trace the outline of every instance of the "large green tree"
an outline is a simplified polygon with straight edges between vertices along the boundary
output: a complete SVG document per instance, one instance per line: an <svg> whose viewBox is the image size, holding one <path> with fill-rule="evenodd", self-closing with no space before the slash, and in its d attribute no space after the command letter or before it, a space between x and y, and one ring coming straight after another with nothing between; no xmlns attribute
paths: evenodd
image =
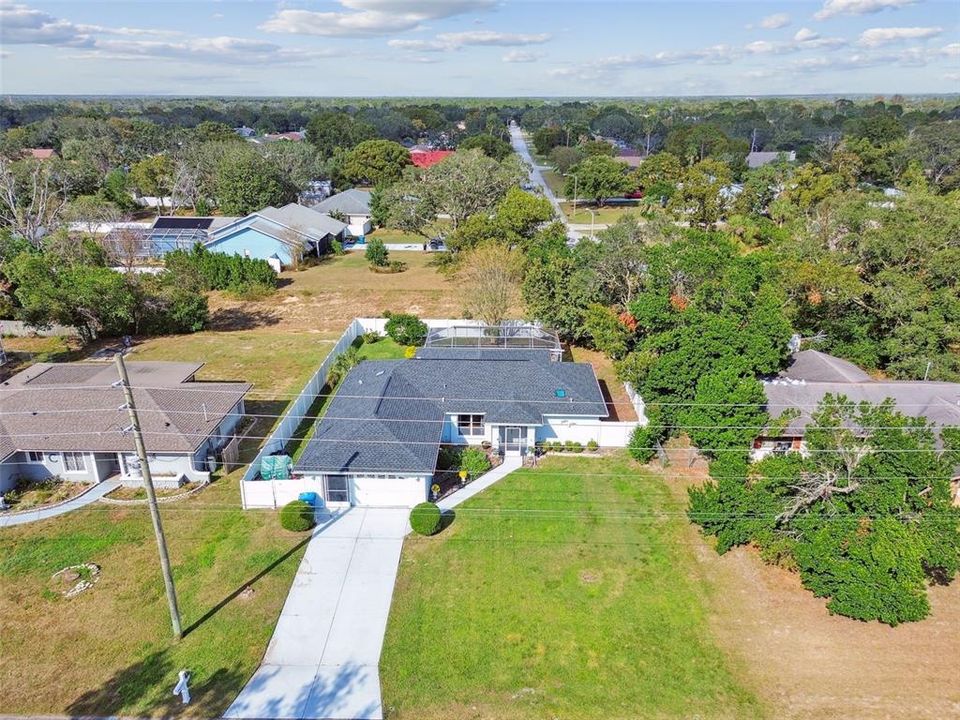
<svg viewBox="0 0 960 720"><path fill-rule="evenodd" d="M626 175L627 165L607 155L594 155L586 158L569 171L564 191L567 198L573 198L575 195L592 200L602 207L609 197L619 196L631 189L631 184Z"/></svg>
<svg viewBox="0 0 960 720"><path fill-rule="evenodd" d="M280 170L275 164L258 153L241 145L239 150L228 153L221 158L216 171L216 198L221 211L225 214L242 216L262 209L268 206L280 206L296 200L297 188Z"/></svg>
<svg viewBox="0 0 960 720"><path fill-rule="evenodd" d="M347 154L341 171L351 182L369 185L388 185L397 181L402 177L404 169L411 164L409 151L398 143L388 140L368 140L358 144Z"/></svg>

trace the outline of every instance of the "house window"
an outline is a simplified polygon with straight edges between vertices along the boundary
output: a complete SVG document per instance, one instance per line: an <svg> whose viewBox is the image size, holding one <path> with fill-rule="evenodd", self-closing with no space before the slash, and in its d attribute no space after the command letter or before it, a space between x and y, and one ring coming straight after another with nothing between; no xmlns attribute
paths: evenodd
<svg viewBox="0 0 960 720"><path fill-rule="evenodd" d="M344 475L326 475L326 502L345 503L349 502L349 492L348 477Z"/></svg>
<svg viewBox="0 0 960 720"><path fill-rule="evenodd" d="M64 465L65 472L86 472L86 467L84 457L82 453L67 452L62 454Z"/></svg>
<svg viewBox="0 0 960 720"><path fill-rule="evenodd" d="M31 463L43 463L43 453L38 451L27 451L27 461Z"/></svg>
<svg viewBox="0 0 960 720"><path fill-rule="evenodd" d="M480 414L457 415L457 428L461 436L482 436L484 433L484 415Z"/></svg>

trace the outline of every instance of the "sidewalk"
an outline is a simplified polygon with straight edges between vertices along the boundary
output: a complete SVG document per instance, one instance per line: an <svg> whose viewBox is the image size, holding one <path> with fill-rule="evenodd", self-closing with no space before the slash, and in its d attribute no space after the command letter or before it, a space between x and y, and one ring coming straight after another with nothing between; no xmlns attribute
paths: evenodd
<svg viewBox="0 0 960 720"><path fill-rule="evenodd" d="M0 514L0 528L21 525L58 516L72 511L96 502L102 497L120 486L120 479L112 479L104 481L93 486L83 493L62 503L52 506L19 512Z"/></svg>

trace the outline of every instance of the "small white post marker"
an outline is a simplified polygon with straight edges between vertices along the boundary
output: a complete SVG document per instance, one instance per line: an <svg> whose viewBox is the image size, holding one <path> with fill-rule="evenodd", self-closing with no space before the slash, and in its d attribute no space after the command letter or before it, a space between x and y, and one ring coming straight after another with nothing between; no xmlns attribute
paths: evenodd
<svg viewBox="0 0 960 720"><path fill-rule="evenodd" d="M191 673L187 670L181 670L178 675L179 679L173 691L173 695L180 695L183 704L189 704L191 699L188 684Z"/></svg>

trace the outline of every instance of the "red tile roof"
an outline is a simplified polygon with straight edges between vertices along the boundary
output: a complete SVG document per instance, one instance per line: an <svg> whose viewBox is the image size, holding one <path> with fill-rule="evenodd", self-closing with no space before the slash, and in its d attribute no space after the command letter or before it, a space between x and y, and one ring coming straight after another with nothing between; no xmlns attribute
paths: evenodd
<svg viewBox="0 0 960 720"><path fill-rule="evenodd" d="M422 168L428 168L438 163L448 156L454 153L452 150L440 150L420 151L410 151L411 162L414 166Z"/></svg>

